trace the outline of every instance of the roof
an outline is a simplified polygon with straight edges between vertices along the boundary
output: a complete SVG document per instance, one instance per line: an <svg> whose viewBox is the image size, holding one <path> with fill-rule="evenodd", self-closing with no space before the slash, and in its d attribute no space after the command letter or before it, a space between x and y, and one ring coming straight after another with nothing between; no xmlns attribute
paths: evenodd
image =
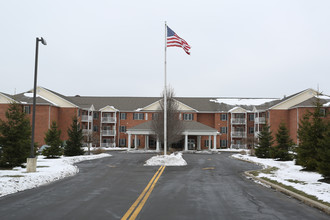
<svg viewBox="0 0 330 220"><path fill-rule="evenodd" d="M282 99L272 98L263 98L219 97L173 97L178 101L184 105L200 113L228 112L233 109L240 107L244 109L248 112L259 111L265 111L280 105L283 106L283 103L291 102L291 108L302 106L312 106L313 100L305 100L311 96L304 96L304 100L296 97L300 97L308 91L316 92L310 88L286 97ZM89 109L93 105L94 109L97 111L107 106L113 106L114 109L124 112L132 112L141 110L153 104L162 99L162 97L122 97L100 96L66 96L45 88L39 87L49 92L41 96L37 96L37 104L43 104L63 106L62 100L67 102L82 109ZM5 94L7 96L22 103L32 104L33 98L26 95L26 92L13 96ZM55 96L59 97L59 99L52 97L51 93ZM48 99L43 96L51 97ZM289 100L296 100L293 102Z"/></svg>
<svg viewBox="0 0 330 220"><path fill-rule="evenodd" d="M217 130L216 129L198 122L196 121L182 121L183 125L183 132L217 132ZM152 121L147 121L147 122L140 124L131 128L127 129L127 131L151 131L152 129Z"/></svg>
<svg viewBox="0 0 330 220"><path fill-rule="evenodd" d="M33 95L29 95L34 93L21 93L17 94L10 97L16 101L20 102L22 104L33 104ZM55 104L37 95L36 100L36 104L41 105L55 105Z"/></svg>
<svg viewBox="0 0 330 220"><path fill-rule="evenodd" d="M159 100L161 98L159 97L98 97L78 96L74 96L72 97L68 97L69 100L75 104L82 108L88 108L92 105L94 105L95 109L98 110L108 105L114 107L120 111L134 111L140 108L142 108L155 102Z"/></svg>
<svg viewBox="0 0 330 220"><path fill-rule="evenodd" d="M317 97L313 97L309 99L296 105L290 108L305 107L315 107L315 105L317 101ZM328 97L321 97L323 98L319 98L320 102L321 106L322 105L326 104L330 102L330 97L326 98Z"/></svg>

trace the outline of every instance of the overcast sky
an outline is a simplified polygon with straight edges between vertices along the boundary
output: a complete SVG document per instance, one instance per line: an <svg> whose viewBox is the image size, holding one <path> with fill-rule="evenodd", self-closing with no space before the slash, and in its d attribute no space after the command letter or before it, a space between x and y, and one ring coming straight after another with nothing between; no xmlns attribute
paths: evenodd
<svg viewBox="0 0 330 220"><path fill-rule="evenodd" d="M326 94L330 94L330 0L205 0L201 1L185 0L150 1L122 0L9 0L0 2L0 71L1 77L0 92L11 94L23 92L33 88L35 48L35 37L44 37L49 45L39 47L38 85L66 95L111 96L159 96L164 86L164 51L165 35L164 22L167 21L168 26L191 45L191 56L187 55L181 48L167 48L167 66L168 82L174 89L177 96L228 97L281 97L309 88L319 89Z"/></svg>

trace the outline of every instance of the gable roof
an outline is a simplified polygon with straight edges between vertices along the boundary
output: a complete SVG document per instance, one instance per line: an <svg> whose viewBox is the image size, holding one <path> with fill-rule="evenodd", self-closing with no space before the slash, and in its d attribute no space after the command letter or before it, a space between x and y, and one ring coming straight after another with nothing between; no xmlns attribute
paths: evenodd
<svg viewBox="0 0 330 220"><path fill-rule="evenodd" d="M312 89L307 89L302 91L281 99L271 98L244 98L222 97L175 97L175 100L178 101L181 111L193 111L201 113L205 113L228 112L239 107L249 112L260 111L265 111L269 109L287 109L294 108L298 106L304 106L309 105L314 100L307 101L315 96L317 92ZM123 97L89 96L66 96L48 89L42 87L38 87L37 104L45 104L63 107L77 107L83 109L91 109L92 105L97 112L108 106L112 106L116 110L124 112L147 111L155 111L155 109L159 104L158 102L162 100L162 97ZM0 97L3 97L3 102L11 99L23 103L30 104L34 103L32 97L26 97L26 93L23 93L13 96L2 93L0 93Z"/></svg>
<svg viewBox="0 0 330 220"><path fill-rule="evenodd" d="M216 129L201 123L196 121L182 121L183 131L183 133L188 132L203 132L216 133L217 131ZM131 128L127 129L128 133L133 132L135 133L140 132L148 132L146 131L152 132L152 121L148 121L144 123L142 123Z"/></svg>
<svg viewBox="0 0 330 220"><path fill-rule="evenodd" d="M120 111L134 111L137 109L139 109L149 105L159 100L159 97L100 97L80 96L72 96L67 98L71 101L80 107L85 106L89 106L93 104L96 110L99 110L107 106L112 106Z"/></svg>
<svg viewBox="0 0 330 220"><path fill-rule="evenodd" d="M14 99L22 104L26 104L31 105L33 104L33 93L20 93L12 96L13 98ZM54 103L38 95L36 97L36 104L41 105L50 105L57 106Z"/></svg>
<svg viewBox="0 0 330 220"><path fill-rule="evenodd" d="M12 96L5 93L1 93L0 91L0 103L8 104L12 102L13 102L17 101L13 99Z"/></svg>
<svg viewBox="0 0 330 220"><path fill-rule="evenodd" d="M317 95L317 93L315 90L311 89L307 89L292 95L283 99L278 103L269 108L272 109L280 109L284 110L289 109L294 106L299 104Z"/></svg>
<svg viewBox="0 0 330 220"><path fill-rule="evenodd" d="M314 97L308 99L298 104L291 107L292 110L292 108L303 107L315 107L315 105L317 101L317 97L314 96ZM323 105L328 103L329 101L330 103L330 97L326 98L327 97L323 97L318 100L320 100L320 104Z"/></svg>

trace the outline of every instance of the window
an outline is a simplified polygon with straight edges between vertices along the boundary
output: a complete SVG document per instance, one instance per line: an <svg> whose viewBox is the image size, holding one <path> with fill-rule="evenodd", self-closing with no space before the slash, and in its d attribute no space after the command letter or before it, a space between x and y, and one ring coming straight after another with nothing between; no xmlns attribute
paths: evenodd
<svg viewBox="0 0 330 220"><path fill-rule="evenodd" d="M98 132L98 126L94 125L93 127L93 131L96 132Z"/></svg>
<svg viewBox="0 0 330 220"><path fill-rule="evenodd" d="M120 113L120 119L122 120L126 120L127 118L127 113Z"/></svg>
<svg viewBox="0 0 330 220"><path fill-rule="evenodd" d="M185 120L193 120L193 114L183 114L184 121Z"/></svg>
<svg viewBox="0 0 330 220"><path fill-rule="evenodd" d="M204 142L204 146L207 147L209 147L209 141L210 140L205 140ZM210 145L211 144L210 148L211 146L212 148L212 140L211 141Z"/></svg>
<svg viewBox="0 0 330 220"><path fill-rule="evenodd" d="M221 121L227 121L227 114L221 114L220 117Z"/></svg>
<svg viewBox="0 0 330 220"><path fill-rule="evenodd" d="M159 116L159 113L152 113L152 120L157 120Z"/></svg>
<svg viewBox="0 0 330 220"><path fill-rule="evenodd" d="M227 147L227 140L220 140L220 147Z"/></svg>
<svg viewBox="0 0 330 220"><path fill-rule="evenodd" d="M29 114L31 114L31 106L24 106L24 113Z"/></svg>
<svg viewBox="0 0 330 220"><path fill-rule="evenodd" d="M142 113L134 113L133 116L133 120L143 120L144 118L144 114Z"/></svg>
<svg viewBox="0 0 330 220"><path fill-rule="evenodd" d="M126 146L126 139L119 139L119 146Z"/></svg>
<svg viewBox="0 0 330 220"><path fill-rule="evenodd" d="M126 132L126 126L120 126L120 132Z"/></svg>
<svg viewBox="0 0 330 220"><path fill-rule="evenodd" d="M137 139L137 146L140 146L140 139ZM135 146L135 139L133 139L133 146Z"/></svg>
<svg viewBox="0 0 330 220"><path fill-rule="evenodd" d="M323 108L321 108L320 111L320 115L321 117L325 117L326 115L326 110Z"/></svg>
<svg viewBox="0 0 330 220"><path fill-rule="evenodd" d="M223 134L227 134L227 127L221 127L220 129L220 133Z"/></svg>
<svg viewBox="0 0 330 220"><path fill-rule="evenodd" d="M249 127L249 134L253 134L254 132L254 127Z"/></svg>
<svg viewBox="0 0 330 220"><path fill-rule="evenodd" d="M249 114L249 121L254 121L254 114Z"/></svg>
<svg viewBox="0 0 330 220"><path fill-rule="evenodd" d="M94 112L93 115L94 120L95 119L99 119L99 112Z"/></svg>

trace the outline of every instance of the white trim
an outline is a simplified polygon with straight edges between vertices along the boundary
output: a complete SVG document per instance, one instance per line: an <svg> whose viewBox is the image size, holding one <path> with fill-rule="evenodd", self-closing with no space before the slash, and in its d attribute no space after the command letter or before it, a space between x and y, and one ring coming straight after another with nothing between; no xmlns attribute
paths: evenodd
<svg viewBox="0 0 330 220"><path fill-rule="evenodd" d="M19 103L17 101L11 98L0 92L0 95L4 97L4 99L7 99L8 101L9 102L2 103L0 102L2 104L10 104L12 102Z"/></svg>
<svg viewBox="0 0 330 220"><path fill-rule="evenodd" d="M304 100L294 104L292 106L285 108L278 108L280 109L287 110L300 103L307 100L308 99L314 97L317 93L316 91L310 88L308 89L306 89L306 90L299 93L294 96L287 99L269 108L269 110L276 109L281 105L282 105L289 102L290 101L295 99L300 96L304 94L312 93L311 96L305 99Z"/></svg>

